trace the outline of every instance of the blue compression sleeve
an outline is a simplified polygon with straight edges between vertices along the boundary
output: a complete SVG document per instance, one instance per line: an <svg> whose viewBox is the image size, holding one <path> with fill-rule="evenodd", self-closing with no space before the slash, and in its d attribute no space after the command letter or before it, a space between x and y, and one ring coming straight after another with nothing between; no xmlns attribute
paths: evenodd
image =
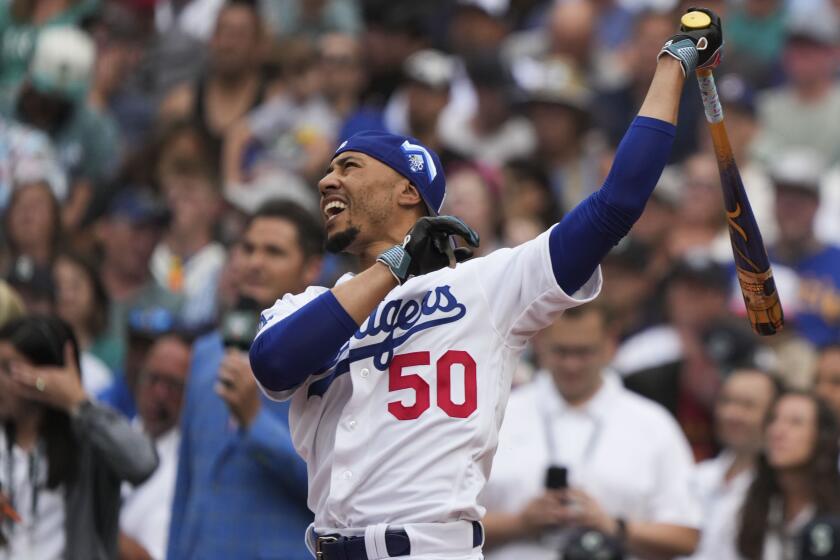
<svg viewBox="0 0 840 560"><path fill-rule="evenodd" d="M282 391L291 389L303 383L307 378L328 366L345 343L351 338L359 327L337 300L332 292L329 291L319 296L276 324L269 327L256 338L249 352L251 366L255 376L262 386L271 391Z"/></svg>
<svg viewBox="0 0 840 560"><path fill-rule="evenodd" d="M638 116L633 122L618 147L611 170L602 187L574 208L551 232L549 242L553 273L558 284L567 294L573 294L590 278L603 258L629 231L641 214L669 158L676 129L672 124L653 118Z"/></svg>

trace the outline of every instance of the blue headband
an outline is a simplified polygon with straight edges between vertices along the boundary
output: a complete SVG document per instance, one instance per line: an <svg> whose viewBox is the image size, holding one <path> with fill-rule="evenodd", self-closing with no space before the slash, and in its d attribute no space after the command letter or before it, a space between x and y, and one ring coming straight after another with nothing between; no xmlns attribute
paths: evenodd
<svg viewBox="0 0 840 560"><path fill-rule="evenodd" d="M355 134L341 144L336 151L333 158L344 152L351 151L363 153L378 160L409 180L418 190L433 216L439 214L445 197L445 178L440 160L434 152L419 144L415 139L380 131L364 131Z"/></svg>

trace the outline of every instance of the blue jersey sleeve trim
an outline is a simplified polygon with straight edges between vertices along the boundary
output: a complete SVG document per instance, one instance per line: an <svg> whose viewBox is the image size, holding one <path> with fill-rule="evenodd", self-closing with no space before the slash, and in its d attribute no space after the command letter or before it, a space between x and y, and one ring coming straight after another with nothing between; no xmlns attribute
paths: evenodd
<svg viewBox="0 0 840 560"><path fill-rule="evenodd" d="M337 353L359 327L337 300L331 291L327 291L279 322L269 327L254 341L249 354L251 366L256 378L265 389L272 391L285 391L301 385L309 376L324 370L325 366L333 361Z"/></svg>

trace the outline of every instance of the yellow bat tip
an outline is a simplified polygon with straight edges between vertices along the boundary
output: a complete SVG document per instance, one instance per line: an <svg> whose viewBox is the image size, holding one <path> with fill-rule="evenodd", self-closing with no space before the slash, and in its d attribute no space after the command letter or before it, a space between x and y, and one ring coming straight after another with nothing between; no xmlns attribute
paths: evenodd
<svg viewBox="0 0 840 560"><path fill-rule="evenodd" d="M703 29L709 27L711 24L711 20L710 16L703 12L697 11L692 11L683 15L681 19L681 24L683 28L687 30L698 29Z"/></svg>

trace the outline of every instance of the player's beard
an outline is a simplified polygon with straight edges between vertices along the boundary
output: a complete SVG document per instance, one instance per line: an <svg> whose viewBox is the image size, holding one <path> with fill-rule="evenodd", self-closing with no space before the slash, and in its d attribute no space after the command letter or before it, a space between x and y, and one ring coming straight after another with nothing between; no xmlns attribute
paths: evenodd
<svg viewBox="0 0 840 560"><path fill-rule="evenodd" d="M326 240L325 247L326 251L336 254L343 252L355 241L359 233L359 229L355 226L351 226L346 229L333 235Z"/></svg>

